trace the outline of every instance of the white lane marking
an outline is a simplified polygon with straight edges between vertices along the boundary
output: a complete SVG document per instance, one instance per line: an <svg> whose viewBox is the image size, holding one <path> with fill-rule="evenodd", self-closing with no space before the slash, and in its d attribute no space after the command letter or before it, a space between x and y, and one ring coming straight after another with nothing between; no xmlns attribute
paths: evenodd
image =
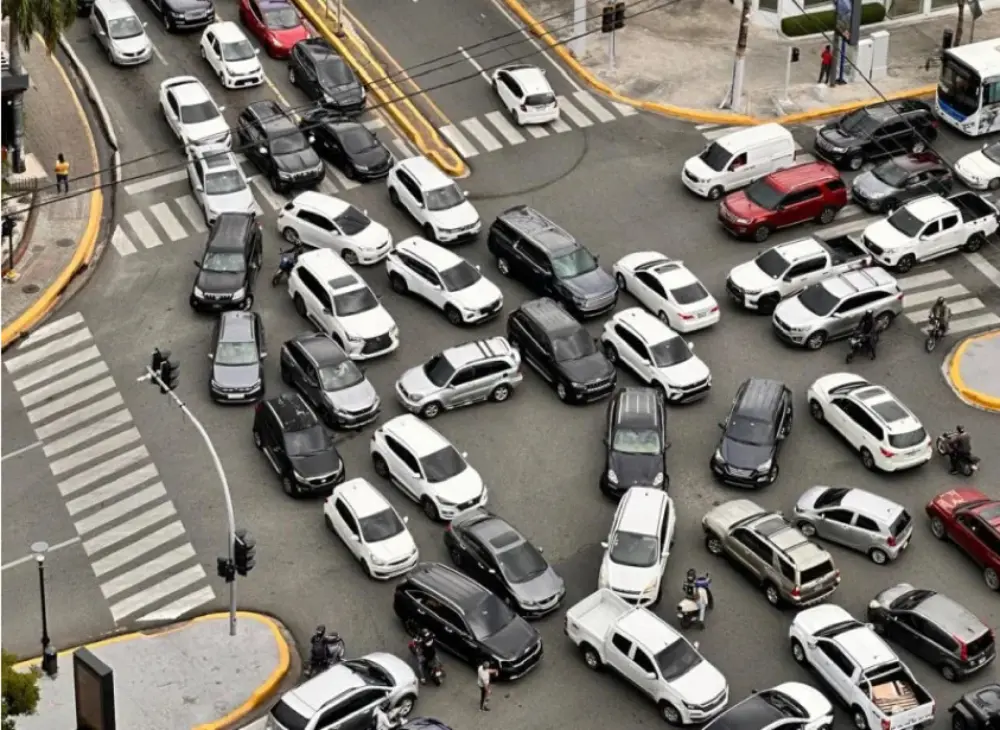
<svg viewBox="0 0 1000 730"><path fill-rule="evenodd" d="M991 312L979 316L957 320L951 320L949 327L949 333L961 333L989 327L996 327L1000 322L1000 317Z"/></svg>
<svg viewBox="0 0 1000 730"><path fill-rule="evenodd" d="M166 496L166 491L162 483L159 482L134 494L75 523L78 534L83 535L107 524L154 501Z"/></svg>
<svg viewBox="0 0 1000 730"><path fill-rule="evenodd" d="M51 462L49 466L52 473L57 476L76 469L103 456L140 441L141 436L137 429L131 428L70 455Z"/></svg>
<svg viewBox="0 0 1000 730"><path fill-rule="evenodd" d="M176 515L176 508L172 502L168 501L156 506L106 531L83 543L83 548L88 556L104 550L123 541L144 530Z"/></svg>
<svg viewBox="0 0 1000 730"><path fill-rule="evenodd" d="M183 226L170 209L166 203L162 202L150 207L149 211L158 222L163 230L171 241L176 241L181 240L187 237L187 233Z"/></svg>
<svg viewBox="0 0 1000 730"><path fill-rule="evenodd" d="M63 351L73 348L82 343L91 340L92 336L88 328L84 328L64 336L52 342L11 358L4 358L3 362L9 373L13 374Z"/></svg>
<svg viewBox="0 0 1000 730"><path fill-rule="evenodd" d="M953 278L947 271L941 270L935 270L926 273L897 278L897 283L902 291L904 292L950 280Z"/></svg>
<svg viewBox="0 0 1000 730"><path fill-rule="evenodd" d="M318 191L322 194L332 197L337 197L338 189L325 174L324 177L319 186ZM328 165L327 170L331 169Z"/></svg>
<svg viewBox="0 0 1000 730"><path fill-rule="evenodd" d="M349 179L338 169L328 164L327 169L328 173L334 177L338 185L340 185L345 191L354 189L359 187L359 183Z"/></svg>
<svg viewBox="0 0 1000 730"><path fill-rule="evenodd" d="M818 158L814 155L810 153L802 152L797 151L794 156L795 161L799 164L804 164L816 162L818 161Z"/></svg>
<svg viewBox="0 0 1000 730"><path fill-rule="evenodd" d="M56 395L60 394L71 388L84 384L108 372L108 366L102 361L98 361L63 378L21 396L22 405L26 408L33 406Z"/></svg>
<svg viewBox="0 0 1000 730"><path fill-rule="evenodd" d="M947 286L938 288L904 295L902 306L903 310L922 305L935 301L938 297L951 298L968 295L969 291L962 284L954 284Z"/></svg>
<svg viewBox="0 0 1000 730"><path fill-rule="evenodd" d="M35 555L31 554L17 559L4 564L0 566L0 570L4 570L35 560ZM48 553L79 543L81 538L75 537L48 547Z"/></svg>
<svg viewBox="0 0 1000 730"><path fill-rule="evenodd" d="M175 203L194 230L199 233L207 231L203 212L193 196L189 194L179 197L174 200Z"/></svg>
<svg viewBox="0 0 1000 730"><path fill-rule="evenodd" d="M621 116L628 117L636 115L639 112L636 108L628 104L612 101L611 104Z"/></svg>
<svg viewBox="0 0 1000 730"><path fill-rule="evenodd" d="M196 556L196 553L190 543L186 543L122 574L100 586L103 595L107 599L132 588L141 583Z"/></svg>
<svg viewBox="0 0 1000 730"><path fill-rule="evenodd" d="M370 131L376 131L384 128L387 126L384 120L379 117L374 117L370 119L363 122L363 126Z"/></svg>
<svg viewBox="0 0 1000 730"><path fill-rule="evenodd" d="M491 0L491 2L498 12L506 18L542 56L546 58L549 62L564 78L575 90L583 90L577 82L563 67L563 66L552 57L546 47L544 47L531 35L527 28L517 21L498 0Z"/></svg>
<svg viewBox="0 0 1000 730"><path fill-rule="evenodd" d="M54 441L47 443L43 450L46 456L50 458L69 449L91 440L105 433L126 425L132 422L131 414L126 408Z"/></svg>
<svg viewBox="0 0 1000 730"><path fill-rule="evenodd" d="M136 253L137 249L127 234L122 229L120 225L116 226L111 239L111 243L121 256L127 256Z"/></svg>
<svg viewBox="0 0 1000 730"><path fill-rule="evenodd" d="M459 45L458 50L467 61L474 67L481 77L487 84L492 86L492 81L489 75L485 71L480 63L474 58L461 46Z"/></svg>
<svg viewBox="0 0 1000 730"><path fill-rule="evenodd" d="M562 114L569 117L570 120L579 127L584 128L592 126L593 122L564 96L557 97Z"/></svg>
<svg viewBox="0 0 1000 730"><path fill-rule="evenodd" d="M99 480L111 475L148 457L149 453L144 446L140 446L99 464L61 482L57 486L62 496L65 497L90 485Z"/></svg>
<svg viewBox="0 0 1000 730"><path fill-rule="evenodd" d="M728 127L717 127L704 131L702 136L709 140L714 140L734 132L748 128L741 126L730 126Z"/></svg>
<svg viewBox="0 0 1000 730"><path fill-rule="evenodd" d="M970 312L985 308L983 302L977 298L971 298L953 302L949 302L948 306L953 316ZM908 320L914 323L921 323L929 321L929 309L924 310L905 315Z"/></svg>
<svg viewBox="0 0 1000 730"><path fill-rule="evenodd" d="M89 420L124 403L119 393L115 393L74 412L35 429L36 436L43 441L55 435Z"/></svg>
<svg viewBox="0 0 1000 730"><path fill-rule="evenodd" d="M550 123L551 128L558 133L563 133L568 132L573 130L569 125L560 118Z"/></svg>
<svg viewBox="0 0 1000 730"><path fill-rule="evenodd" d="M164 186L188 179L188 173L184 170L179 170L144 179L125 185L124 190L127 195L137 195L157 189Z"/></svg>
<svg viewBox="0 0 1000 730"><path fill-rule="evenodd" d="M495 151L501 149L503 145L487 130L477 118L473 117L460 122L461 126L469 133L489 152Z"/></svg>
<svg viewBox="0 0 1000 730"><path fill-rule="evenodd" d="M406 159L414 156L415 154L412 148L403 140L397 137L392 140L392 144L400 154L402 159Z"/></svg>
<svg viewBox="0 0 1000 730"><path fill-rule="evenodd" d="M543 138L549 136L549 132L540 125L527 125L525 128L527 131L533 138L538 139Z"/></svg>
<svg viewBox="0 0 1000 730"><path fill-rule="evenodd" d="M968 253L964 255L967 261L976 268L997 287L1000 288L1000 271L988 261L979 253Z"/></svg>
<svg viewBox="0 0 1000 730"><path fill-rule="evenodd" d="M93 563L92 568L96 577L100 577L122 566L163 545L184 535L185 531L181 522L176 521L156 531Z"/></svg>
<svg viewBox="0 0 1000 730"><path fill-rule="evenodd" d="M159 622L176 620L186 613L196 608L215 599L215 593L211 587L206 586L183 597L151 613L134 619L138 622ZM266 718L252 724L244 730L263 730Z"/></svg>
<svg viewBox="0 0 1000 730"><path fill-rule="evenodd" d="M255 187L257 191L264 199L272 210L279 210L285 205L287 201L277 193L272 190L268 181L260 175L251 179L251 184Z"/></svg>
<svg viewBox="0 0 1000 730"><path fill-rule="evenodd" d="M150 45L153 53L162 64L166 66L170 65L164 56L154 44L150 40Z"/></svg>
<svg viewBox="0 0 1000 730"><path fill-rule="evenodd" d="M195 565L123 600L110 607L113 618L116 622L146 607L190 586L206 577L205 572L201 565Z"/></svg>
<svg viewBox="0 0 1000 730"><path fill-rule="evenodd" d="M839 220L856 217L868 213L863 208L856 204L848 203L837 213L836 218Z"/></svg>
<svg viewBox="0 0 1000 730"><path fill-rule="evenodd" d="M490 123L506 140L511 145L521 144L527 140L514 128L500 112L495 111L485 114L486 118Z"/></svg>
<svg viewBox="0 0 1000 730"><path fill-rule="evenodd" d="M83 323L83 316L79 313L75 313L51 322L28 333L18 344L17 349L24 349L65 331Z"/></svg>
<svg viewBox="0 0 1000 730"><path fill-rule="evenodd" d="M33 443L10 452L8 452L0 456L0 463L11 458L14 458L29 452L41 446L43 442L41 441L37 441Z"/></svg>
<svg viewBox="0 0 1000 730"><path fill-rule="evenodd" d="M463 158L467 159L479 155L478 151L456 126L448 125L438 130Z"/></svg>
<svg viewBox="0 0 1000 730"><path fill-rule="evenodd" d="M125 220L129 223L140 244L146 248L152 248L161 246L163 242L152 226L141 211L133 211L124 216Z"/></svg>
<svg viewBox="0 0 1000 730"><path fill-rule="evenodd" d="M44 382L68 370L75 368L96 358L101 357L97 347L92 346L66 357L62 358L51 364L32 372L28 375L14 381L13 386L19 392Z"/></svg>
<svg viewBox="0 0 1000 730"><path fill-rule="evenodd" d="M105 502L158 477L158 472L155 464L148 464L140 468L128 473L109 483L71 500L67 504L68 513L72 516Z"/></svg>
<svg viewBox="0 0 1000 730"><path fill-rule="evenodd" d="M578 102L588 110L599 122L604 123L613 121L617 118L598 103L598 101L588 91L577 91L574 95Z"/></svg>
<svg viewBox="0 0 1000 730"><path fill-rule="evenodd" d="M80 389L68 395L29 411L27 415L29 422L33 424L46 419L69 408L82 403L107 391L116 389L113 378L107 377L97 382ZM36 435L41 436L36 429Z"/></svg>

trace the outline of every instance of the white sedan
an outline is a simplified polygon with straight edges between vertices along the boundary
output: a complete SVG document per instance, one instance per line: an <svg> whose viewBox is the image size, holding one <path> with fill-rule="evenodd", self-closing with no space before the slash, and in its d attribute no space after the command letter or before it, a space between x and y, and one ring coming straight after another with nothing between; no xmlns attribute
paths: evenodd
<svg viewBox="0 0 1000 730"><path fill-rule="evenodd" d="M248 40L240 27L235 22L225 21L211 24L205 28L200 43L201 55L211 67L225 88L230 89L253 87L263 83L264 73L258 57L259 52Z"/></svg>
<svg viewBox="0 0 1000 730"><path fill-rule="evenodd" d="M185 146L192 145L208 149L219 149L230 150L232 146L232 136L227 123L222 114L225 108L217 106L202 82L193 76L180 76L168 79L161 83L159 93L159 104L167 122L176 136Z"/></svg>
<svg viewBox="0 0 1000 730"><path fill-rule="evenodd" d="M327 248L338 254L350 265L372 265L384 259L390 253L392 246L392 236L386 227L370 219L367 213L340 199L311 191L307 191L300 194L282 208L277 219L277 229L289 243L296 244L301 243L310 248Z"/></svg>
<svg viewBox="0 0 1000 730"><path fill-rule="evenodd" d="M981 149L970 153L962 157L955 163L954 171L961 181L971 188L977 190L1000 190L1000 142L991 142L983 145Z"/></svg>
<svg viewBox="0 0 1000 730"><path fill-rule="evenodd" d="M620 289L628 292L639 301L642 305L675 331L687 333L707 328L717 323L720 318L720 310L716 300L681 261L671 259L657 252L647 251L627 254L614 265L613 272Z"/></svg>

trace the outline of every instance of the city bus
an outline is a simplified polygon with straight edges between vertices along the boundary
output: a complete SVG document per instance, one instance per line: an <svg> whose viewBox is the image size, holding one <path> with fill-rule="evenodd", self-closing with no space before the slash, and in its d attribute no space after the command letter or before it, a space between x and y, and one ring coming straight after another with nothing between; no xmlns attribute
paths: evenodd
<svg viewBox="0 0 1000 730"><path fill-rule="evenodd" d="M1000 39L991 39L945 50L942 59L942 68L936 95L936 110L940 119L969 136L980 136L1000 130Z"/></svg>

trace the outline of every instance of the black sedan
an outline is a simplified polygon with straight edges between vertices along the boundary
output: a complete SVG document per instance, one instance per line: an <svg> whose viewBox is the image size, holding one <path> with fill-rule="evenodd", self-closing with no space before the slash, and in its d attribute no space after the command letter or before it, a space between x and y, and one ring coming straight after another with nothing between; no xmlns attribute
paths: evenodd
<svg viewBox="0 0 1000 730"><path fill-rule="evenodd" d="M393 163L393 156L377 136L362 124L334 115L322 109L305 112L299 127L313 137L313 145L317 152L341 170L348 178L367 181L386 177Z"/></svg>
<svg viewBox="0 0 1000 730"><path fill-rule="evenodd" d="M444 542L455 565L481 584L505 600L508 605L526 618L538 618L556 609L565 594L564 581L547 562L538 549L507 522L483 509L476 509L462 513L449 524L444 535Z"/></svg>
<svg viewBox="0 0 1000 730"><path fill-rule="evenodd" d="M346 114L358 114L364 110L366 99L366 91L350 66L323 38L310 38L298 42L293 48L288 63L290 83L300 88L311 99L332 110Z"/></svg>
<svg viewBox="0 0 1000 730"><path fill-rule="evenodd" d="M211 350L208 355L212 365L209 388L212 399L217 402L233 404L248 403L259 400L264 394L263 361L267 357L263 325L260 315L255 312L229 311L221 314L214 327Z"/></svg>

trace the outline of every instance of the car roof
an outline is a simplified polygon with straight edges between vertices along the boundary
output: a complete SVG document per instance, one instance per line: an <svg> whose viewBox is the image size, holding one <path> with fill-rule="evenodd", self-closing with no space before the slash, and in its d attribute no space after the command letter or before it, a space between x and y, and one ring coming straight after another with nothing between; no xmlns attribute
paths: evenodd
<svg viewBox="0 0 1000 730"><path fill-rule="evenodd" d="M391 508L390 504L383 494L364 478L354 478L343 483L335 488L335 493L341 497L348 503L358 519L363 519Z"/></svg>
<svg viewBox="0 0 1000 730"><path fill-rule="evenodd" d="M256 224L254 215L250 213L224 212L218 216L211 229L209 237L206 243L206 251L226 251L243 252L248 243L246 233L248 228Z"/></svg>
<svg viewBox="0 0 1000 730"><path fill-rule="evenodd" d="M906 210L919 220L925 222L935 219L946 214L955 212L956 207L950 200L938 195L929 195L912 201L906 205Z"/></svg>
<svg viewBox="0 0 1000 730"><path fill-rule="evenodd" d="M661 522L665 515L665 510L669 509L669 497L662 489L643 487L632 487L626 491L619 504L615 521L617 530L639 534L657 535Z"/></svg>
<svg viewBox="0 0 1000 730"><path fill-rule="evenodd" d="M305 207L332 217L338 216L351 207L351 204L338 198L313 191L309 190L300 193L291 201L294 205Z"/></svg>
<svg viewBox="0 0 1000 730"><path fill-rule="evenodd" d="M248 342L253 341L256 322L256 314L248 311L228 311L221 314L219 322L219 342Z"/></svg>
<svg viewBox="0 0 1000 730"><path fill-rule="evenodd" d="M661 263L649 269L663 284L667 289L674 289L698 282L697 277L684 265L683 261L675 260Z"/></svg>
<svg viewBox="0 0 1000 730"><path fill-rule="evenodd" d="M779 513L768 513L753 522L751 528L756 534L765 539L778 549L787 555L794 558L798 564L810 561L814 554L809 551L799 551L801 547L811 545L808 539L800 532L791 526Z"/></svg>
<svg viewBox="0 0 1000 730"><path fill-rule="evenodd" d="M433 190L449 186L455 182L446 175L435 165L424 156L416 156L399 161L399 166L411 175L423 190Z"/></svg>
<svg viewBox="0 0 1000 730"><path fill-rule="evenodd" d="M456 369L468 364L481 361L485 359L510 355L513 349L506 339L500 336L471 342L446 349L443 353L448 362Z"/></svg>
<svg viewBox="0 0 1000 730"><path fill-rule="evenodd" d="M894 286L899 287L895 278L881 267L870 267L865 269L851 271L833 278L827 279L822 282L823 287L832 295L841 299L854 294L871 290L881 287Z"/></svg>
<svg viewBox="0 0 1000 730"><path fill-rule="evenodd" d="M876 103L863 108L864 111L873 118L882 122L889 121L902 115L919 111L924 112L930 112L930 107L922 102L910 100L893 100L895 101L882 102Z"/></svg>
<svg viewBox="0 0 1000 730"><path fill-rule="evenodd" d="M518 205L504 211L497 217L521 233L529 237L532 241L551 255L556 256L575 250L581 246L572 235L549 219L538 211L526 205Z"/></svg>
<svg viewBox="0 0 1000 730"><path fill-rule="evenodd" d="M979 618L962 605L945 595L936 593L920 602L913 610L914 613L927 619L949 633L956 639L963 642L968 642L977 638L990 629Z"/></svg>
<svg viewBox="0 0 1000 730"><path fill-rule="evenodd" d="M899 660L897 656L887 644L864 624L835 635L831 639L863 669L867 669Z"/></svg>
<svg viewBox="0 0 1000 730"><path fill-rule="evenodd" d="M418 236L412 236L396 243L395 250L411 254L438 271L442 271L458 264L464 259L453 252L437 244Z"/></svg>
<svg viewBox="0 0 1000 730"><path fill-rule="evenodd" d="M366 685L365 681L347 665L338 663L286 693L281 699L286 702L290 699L294 699L294 704L306 709L305 716L310 717L314 715L332 700L348 692Z"/></svg>
<svg viewBox="0 0 1000 730"><path fill-rule="evenodd" d="M271 399L266 402L281 423L286 432L300 431L318 425L319 421L302 396L296 392L288 392Z"/></svg>
<svg viewBox="0 0 1000 730"><path fill-rule="evenodd" d="M214 151L206 151L199 148L195 147L195 155L202 163L207 170L214 171L229 169L237 169L239 165L232 152L221 153Z"/></svg>
<svg viewBox="0 0 1000 730"><path fill-rule="evenodd" d="M472 611L478 606L481 599L488 591L472 579L449 566L438 563L425 563L417 564L409 573L401 585L405 585L405 581L411 581L448 599L464 612Z"/></svg>
<svg viewBox="0 0 1000 730"><path fill-rule="evenodd" d="M643 609L629 612L626 616L619 621L618 626L622 631L636 638L641 637L643 648L654 654L682 639L681 635L672 627L659 617L648 610Z"/></svg>
<svg viewBox="0 0 1000 730"><path fill-rule="evenodd" d="M551 337L557 337L572 334L583 326L552 299L546 298L541 298L522 303L520 311L528 316Z"/></svg>
<svg viewBox="0 0 1000 730"><path fill-rule="evenodd" d="M403 414L384 423L382 429L387 433L404 442L413 452L418 460L453 444L439 432L413 414Z"/></svg>
<svg viewBox="0 0 1000 730"><path fill-rule="evenodd" d="M638 336L651 345L671 340L681 336L666 324L647 311L638 307L632 307L616 313L610 321L616 323L622 323L632 328Z"/></svg>
<svg viewBox="0 0 1000 730"><path fill-rule="evenodd" d="M781 382L775 380L763 378L751 378L743 382L745 386L735 409L735 413L762 421L769 421L774 415L774 406L784 393L785 385Z"/></svg>
<svg viewBox="0 0 1000 730"><path fill-rule="evenodd" d="M920 422L898 398L884 387L877 385L871 385L851 391L847 396L862 404L888 427L889 431L895 433L912 431L921 427Z"/></svg>
<svg viewBox="0 0 1000 730"><path fill-rule="evenodd" d="M506 71L518 82L525 94L533 94L551 92L552 90L545 73L540 67L527 64L514 64L502 68L499 70Z"/></svg>
<svg viewBox="0 0 1000 730"><path fill-rule="evenodd" d="M838 506L881 520L889 525L904 510L902 506L879 495L857 488L850 488L841 500Z"/></svg>
<svg viewBox="0 0 1000 730"><path fill-rule="evenodd" d="M336 364L346 360L347 356L341 347L328 336L321 333L306 333L292 338L290 342L297 344L306 355L317 365Z"/></svg>
<svg viewBox="0 0 1000 730"><path fill-rule="evenodd" d="M296 46L309 55L315 58L330 56L340 57L336 50L323 38L314 36L302 40L296 43ZM285 5L289 4L283 1L279 4Z"/></svg>
<svg viewBox="0 0 1000 730"><path fill-rule="evenodd" d="M978 516L994 528L1000 533L1000 501L992 500L975 508L972 512Z"/></svg>
<svg viewBox="0 0 1000 730"><path fill-rule="evenodd" d="M486 545L496 551L500 551L508 549L512 546L525 541L524 536L505 520L491 513L487 513L484 519L477 520L465 526L464 531L480 539ZM508 539L513 535L516 539ZM509 538L500 541L499 538ZM499 540L500 544L496 544Z"/></svg>
<svg viewBox="0 0 1000 730"><path fill-rule="evenodd" d="M814 256L823 252L824 248L820 242L812 238L807 238L793 241L776 246L775 249L780 255L790 263L794 263L800 260Z"/></svg>
<svg viewBox="0 0 1000 730"><path fill-rule="evenodd" d="M170 87L170 91L172 91L177 102L181 106L187 106L200 104L206 101L212 101L210 94L202 83L195 78L190 81Z"/></svg>
<svg viewBox="0 0 1000 730"><path fill-rule="evenodd" d="M627 387L619 390L615 397L616 411L616 421L615 426L639 428L648 428L651 424L660 425L661 419L664 414L658 392L652 388L640 387Z"/></svg>
<svg viewBox="0 0 1000 730"><path fill-rule="evenodd" d="M299 255L296 265L305 267L316 277L327 284L334 292L342 292L368 286L363 279L340 256L330 249L316 249Z"/></svg>
<svg viewBox="0 0 1000 730"><path fill-rule="evenodd" d="M232 21L220 21L209 26L206 30L211 30L222 44L246 39L246 35L236 23Z"/></svg>
<svg viewBox="0 0 1000 730"><path fill-rule="evenodd" d="M806 185L840 179L840 173L834 166L824 162L809 162L788 168L769 174L766 179L771 186L780 191L785 192L793 190Z"/></svg>

